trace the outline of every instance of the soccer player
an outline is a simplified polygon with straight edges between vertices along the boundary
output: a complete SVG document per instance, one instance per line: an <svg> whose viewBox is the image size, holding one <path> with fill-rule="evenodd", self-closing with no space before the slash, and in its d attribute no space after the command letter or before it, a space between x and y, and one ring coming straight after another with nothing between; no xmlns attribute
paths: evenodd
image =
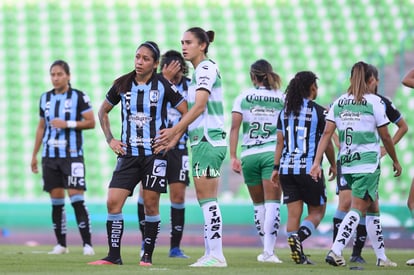
<svg viewBox="0 0 414 275"><path fill-rule="evenodd" d="M134 188L140 181L143 187L143 195L145 211L144 252L140 260L140 266L151 266L153 253L160 223L159 204L160 194L165 193L167 188L166 179L167 161L163 152L155 153L152 147L156 136L160 130L166 127L166 105L168 101L182 114L188 110L186 102L169 81L157 74L160 53L157 43L150 41L146 41L139 46L135 53L135 69L115 80L100 108L98 115L102 129L108 144L117 156L117 164L109 185L107 201L108 216L106 224L109 250L106 258L88 263L94 265L107 265L122 264L121 253L121 241L124 230L124 221L122 209L128 196L132 196ZM122 125L121 140L114 138L110 126L109 113L117 103L121 103Z"/></svg>
<svg viewBox="0 0 414 275"><path fill-rule="evenodd" d="M186 188L189 184L188 165L188 156L187 143L188 135L185 133L174 148L167 152L167 179L169 190L169 195L171 204L170 213L171 228L170 235L170 246L169 257L178 258L189 258L180 248L180 244L182 239L185 220L185 198ZM174 50L170 50L162 55L160 65L162 72L172 82L183 97L187 98L188 87L191 80L187 77L188 71L188 65L180 53ZM167 107L168 113L167 117L168 121L168 128L172 127L180 121L181 117L181 113L174 108L168 102ZM144 235L145 219L144 203L141 194L138 199L138 215L139 225L142 236ZM169 65L174 65L174 61L178 62L181 69L177 72L173 69L171 72ZM145 252L142 248L141 253Z"/></svg>
<svg viewBox="0 0 414 275"><path fill-rule="evenodd" d="M414 220L414 178L413 178L410 189L409 195L407 201L407 205L410 211L413 218ZM414 69L411 69L404 77L402 81L402 84L407 87L414 89ZM414 266L414 258L407 261L406 264Z"/></svg>
<svg viewBox="0 0 414 275"><path fill-rule="evenodd" d="M384 102L386 110L386 115L391 122L397 125L398 129L393 136L392 140L394 145L398 143L408 130L408 127L406 122L399 111L390 100L386 97L377 93L378 84L379 80L378 75L378 70L372 65L368 65L368 70L367 74L372 78L369 82L369 90L379 96ZM351 188L347 183L340 171L340 164L338 164L337 182L338 206L333 219L334 229L333 239L335 240L339 226L346 214L350 210L351 204ZM364 246L367 235L364 216L362 217L356 229L356 234L353 245L352 256L351 254L350 262L367 263L361 255L362 249ZM384 147L381 147L381 157L386 154Z"/></svg>
<svg viewBox="0 0 414 275"><path fill-rule="evenodd" d="M288 212L287 230L288 240L291 250L291 257L296 264L313 264L304 253L302 243L312 235L324 216L326 208L326 186L323 178L317 181L308 176L310 169L315 157L316 150L325 125L325 119L326 109L314 102L318 92L317 77L312 71L301 71L296 74L289 84L286 90L285 107L280 113L277 124L277 144L274 159L274 170L272 174L272 180L277 186L281 185L283 192L283 202L287 204ZM330 163L329 180L333 180L336 175L336 167L333 143L329 141L324 151ZM308 216L301 222L304 202L308 206Z"/></svg>
<svg viewBox="0 0 414 275"><path fill-rule="evenodd" d="M387 127L389 121L385 113L385 107L382 99L370 91L369 82L373 81L372 74L369 69L369 65L363 62L357 62L352 68L349 88L347 93L339 97L332 105L328 113L325 130L321 138L310 174L317 181L321 176L320 162L323 153L331 139L333 133L337 127L340 144L338 158L341 165L342 174L352 190L352 196L351 209L346 215L338 228L338 232L332 246L325 259L327 263L336 266L342 266L346 264L342 252L355 232L361 218L365 216L367 232L377 258L376 266L386 266L393 267L398 265L386 257L385 253L384 238L382 232L378 199L378 187L380 175L380 137L393 163L395 176L401 175L401 168L396 155L393 142Z"/></svg>
<svg viewBox="0 0 414 275"><path fill-rule="evenodd" d="M94 113L88 96L81 91L71 87L70 82L70 69L68 63L62 60L56 60L50 67L50 78L54 89L41 94L39 110L40 117L36 132L35 140L31 163L31 169L33 173L39 173L37 155L42 145L42 168L43 190L49 193L52 206L52 220L57 244L49 254L63 254L68 253L66 238L67 229L65 207L65 192L67 192L74 210L76 219L83 244L83 255L94 255L94 250L91 241L91 230L89 214L85 204L84 193L86 189L84 160L83 155L83 141L82 130L91 129L95 127Z"/></svg>
<svg viewBox="0 0 414 275"><path fill-rule="evenodd" d="M178 140L188 129L189 139L192 155L192 172L198 201L202 209L204 221L205 254L190 266L195 267L226 267L227 263L222 251L222 217L217 198L221 167L227 151L226 134L224 127L224 115L222 81L217 64L207 57L208 48L214 37L214 31L206 31L199 27L193 27L184 32L181 42L183 57L192 63L194 70L188 93L189 112L172 128L164 129L154 145L157 151L174 147Z"/></svg>
<svg viewBox="0 0 414 275"><path fill-rule="evenodd" d="M280 91L281 79L273 70L272 66L267 60L261 59L253 63L250 68L250 77L254 87L243 92L235 100L232 112L232 124L230 134L230 154L232 169L237 173L242 172L247 187L254 206L254 223L263 245L263 251L256 259L261 262L283 263L273 252L280 224L280 210L281 188L274 186L270 179L273 170L274 154L276 143L276 125L278 116L284 105L284 94ZM242 124L243 134L241 148L241 162L237 156L237 150L240 128Z"/></svg>

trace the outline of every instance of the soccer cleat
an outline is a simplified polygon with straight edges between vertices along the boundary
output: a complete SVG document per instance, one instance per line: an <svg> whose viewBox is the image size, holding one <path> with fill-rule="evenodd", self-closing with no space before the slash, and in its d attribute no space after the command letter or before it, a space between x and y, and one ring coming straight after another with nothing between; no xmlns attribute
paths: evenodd
<svg viewBox="0 0 414 275"><path fill-rule="evenodd" d="M345 266L346 264L344 257L341 255L337 255L331 250L330 250L327 255L325 259L325 261L331 265L336 266Z"/></svg>
<svg viewBox="0 0 414 275"><path fill-rule="evenodd" d="M225 260L224 261L220 261L220 260L212 256L203 256L205 257L201 257L198 261L193 264L189 265L191 267L227 267L227 264Z"/></svg>
<svg viewBox="0 0 414 275"><path fill-rule="evenodd" d="M303 250L302 245L297 234L293 234L289 237L288 238L288 243L290 247L291 251L291 257L293 261L297 264L301 264L302 262L303 254Z"/></svg>
<svg viewBox="0 0 414 275"><path fill-rule="evenodd" d="M360 255L354 255L356 256L351 256L350 258L350 262L357 263L366 264L366 262L362 256Z"/></svg>
<svg viewBox="0 0 414 275"><path fill-rule="evenodd" d="M61 254L65 254L69 253L68 247L67 249L66 247L59 245L61 244L59 244L55 246L52 251L48 252L48 254L53 254L57 255Z"/></svg>
<svg viewBox="0 0 414 275"><path fill-rule="evenodd" d="M106 258L91 262L87 263L90 265L121 265L123 264L121 259L112 260L107 257Z"/></svg>
<svg viewBox="0 0 414 275"><path fill-rule="evenodd" d="M185 255L183 251L178 247L176 247L172 248L169 252L169 257L176 258L181 258L186 259L190 257L186 255Z"/></svg>
<svg viewBox="0 0 414 275"><path fill-rule="evenodd" d="M141 258L139 265L142 266L152 266L152 260L150 255L146 253L144 253L144 254Z"/></svg>
<svg viewBox="0 0 414 275"><path fill-rule="evenodd" d="M414 266L414 258L409 260L405 263L410 266Z"/></svg>
<svg viewBox="0 0 414 275"><path fill-rule="evenodd" d="M95 253L93 247L87 244L85 244L85 246L83 248L83 255L95 255Z"/></svg>
<svg viewBox="0 0 414 275"><path fill-rule="evenodd" d="M376 265L380 267L397 267L397 263L393 262L392 261L388 259L384 260L380 259L377 259L377 261Z"/></svg>
<svg viewBox="0 0 414 275"><path fill-rule="evenodd" d="M300 264L309 265L314 265L315 263L309 259L306 255L303 254L301 255Z"/></svg>
<svg viewBox="0 0 414 275"><path fill-rule="evenodd" d="M261 262L278 263L282 263L282 261L275 255L274 254L270 255L266 252L263 252L263 253L257 256L257 261Z"/></svg>

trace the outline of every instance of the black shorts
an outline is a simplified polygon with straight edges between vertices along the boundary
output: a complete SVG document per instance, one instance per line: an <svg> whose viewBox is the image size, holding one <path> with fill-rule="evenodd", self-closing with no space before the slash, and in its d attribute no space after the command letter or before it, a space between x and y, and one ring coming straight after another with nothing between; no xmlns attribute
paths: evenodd
<svg viewBox="0 0 414 275"><path fill-rule="evenodd" d="M337 161L337 172L336 183L337 181L336 195L340 194L339 193L339 191L346 190L351 190L351 188L347 183L345 179L342 174L341 170L341 166L339 161Z"/></svg>
<svg viewBox="0 0 414 275"><path fill-rule="evenodd" d="M55 188L75 189L82 190L86 190L85 174L85 170L84 161L83 157L65 158L53 158L43 157L42 160L42 168L43 186L43 190L49 192Z"/></svg>
<svg viewBox="0 0 414 275"><path fill-rule="evenodd" d="M173 149L167 152L167 176L168 184L178 182L184 183L187 187L189 184L189 170L188 149Z"/></svg>
<svg viewBox="0 0 414 275"><path fill-rule="evenodd" d="M314 181L310 175L284 175L280 174L279 177L283 192L283 201L285 204L296 201L301 200L307 204L313 206L318 206L326 204L327 199L326 194L325 182L323 177L317 182Z"/></svg>
<svg viewBox="0 0 414 275"><path fill-rule="evenodd" d="M151 156L142 156L134 157L130 156L126 157L118 157L116 167L109 185L109 188L120 188L129 190L131 192L130 196L132 196L134 189L139 182L142 182L143 189L150 190L160 193L167 193L166 179L167 163L166 157L159 155L153 155Z"/></svg>

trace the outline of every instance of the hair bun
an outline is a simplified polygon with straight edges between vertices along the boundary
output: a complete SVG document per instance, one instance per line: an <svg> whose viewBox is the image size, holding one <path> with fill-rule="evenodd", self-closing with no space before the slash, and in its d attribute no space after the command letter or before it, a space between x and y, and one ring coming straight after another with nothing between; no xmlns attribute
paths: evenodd
<svg viewBox="0 0 414 275"><path fill-rule="evenodd" d="M207 37L208 35L209 41L210 43L214 41L215 33L214 31L210 30L208 31L206 31Z"/></svg>

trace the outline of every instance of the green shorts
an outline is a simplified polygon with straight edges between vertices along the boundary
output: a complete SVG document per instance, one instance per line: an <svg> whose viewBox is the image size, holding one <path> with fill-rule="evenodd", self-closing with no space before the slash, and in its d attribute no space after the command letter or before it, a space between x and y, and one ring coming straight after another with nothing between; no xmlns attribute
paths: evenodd
<svg viewBox="0 0 414 275"><path fill-rule="evenodd" d="M366 199L368 195L374 202L378 197L378 190L380 175L380 168L371 173L344 174L343 176L352 190L352 196L363 199Z"/></svg>
<svg viewBox="0 0 414 275"><path fill-rule="evenodd" d="M273 171L274 159L274 152L264 152L262 153L245 156L241 158L242 168L244 180L246 185L250 186L254 186L262 184L262 179L270 180Z"/></svg>
<svg viewBox="0 0 414 275"><path fill-rule="evenodd" d="M227 146L220 146L214 147L209 143L203 141L191 147L192 167L192 177L202 177L215 178L220 177L221 173L221 167L226 155L227 150Z"/></svg>

